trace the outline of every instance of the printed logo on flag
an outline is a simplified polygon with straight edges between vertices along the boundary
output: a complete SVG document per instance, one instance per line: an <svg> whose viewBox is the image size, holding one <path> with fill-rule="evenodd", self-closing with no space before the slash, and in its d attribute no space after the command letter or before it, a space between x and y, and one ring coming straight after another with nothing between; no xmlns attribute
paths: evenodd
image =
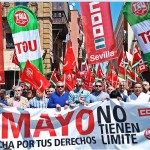
<svg viewBox="0 0 150 150"><path fill-rule="evenodd" d="M95 49L97 50L105 48L106 46L104 37L100 38L99 38L95 40Z"/></svg>
<svg viewBox="0 0 150 150"><path fill-rule="evenodd" d="M14 22L19 26L26 26L27 25L29 21L29 17L27 13L21 10L20 10L16 12L14 16Z"/></svg>
<svg viewBox="0 0 150 150"><path fill-rule="evenodd" d="M25 70L27 75L29 78L33 78L33 70L30 68L28 68Z"/></svg>
<svg viewBox="0 0 150 150"><path fill-rule="evenodd" d="M145 129L144 135L149 141L150 139L150 129L149 127L146 131Z"/></svg>
<svg viewBox="0 0 150 150"><path fill-rule="evenodd" d="M143 16L147 14L148 10L148 3L146 2L133 2L132 5L132 10L133 14L135 14L137 16Z"/></svg>

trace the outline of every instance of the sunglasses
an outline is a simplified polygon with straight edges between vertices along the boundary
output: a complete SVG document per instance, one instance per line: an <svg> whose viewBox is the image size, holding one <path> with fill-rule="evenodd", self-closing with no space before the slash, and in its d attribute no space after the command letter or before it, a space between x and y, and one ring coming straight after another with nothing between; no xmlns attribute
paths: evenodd
<svg viewBox="0 0 150 150"><path fill-rule="evenodd" d="M64 86L57 86L57 88L64 88Z"/></svg>
<svg viewBox="0 0 150 150"><path fill-rule="evenodd" d="M20 90L14 90L17 91L22 91Z"/></svg>
<svg viewBox="0 0 150 150"><path fill-rule="evenodd" d="M94 85L97 87L102 87L102 85Z"/></svg>

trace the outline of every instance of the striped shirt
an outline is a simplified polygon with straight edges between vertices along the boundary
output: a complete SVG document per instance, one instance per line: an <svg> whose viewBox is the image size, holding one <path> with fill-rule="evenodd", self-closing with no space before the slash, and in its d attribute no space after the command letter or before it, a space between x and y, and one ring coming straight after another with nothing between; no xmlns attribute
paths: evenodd
<svg viewBox="0 0 150 150"><path fill-rule="evenodd" d="M47 106L49 99L45 98L45 97L41 99L37 97L34 97L34 98L30 100L29 105L30 108L47 108Z"/></svg>

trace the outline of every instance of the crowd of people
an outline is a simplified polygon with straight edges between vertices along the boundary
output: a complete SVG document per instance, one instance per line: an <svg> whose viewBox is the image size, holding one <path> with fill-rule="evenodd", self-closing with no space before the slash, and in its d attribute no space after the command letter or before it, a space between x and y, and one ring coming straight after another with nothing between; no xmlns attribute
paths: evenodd
<svg viewBox="0 0 150 150"><path fill-rule="evenodd" d="M23 89L21 86L17 86L13 87L13 90L10 94L6 94L6 90L1 88L0 93L0 105L1 107L6 106L18 107L23 109L30 108L55 108L59 111L61 111L61 109L67 109L68 107L73 108L79 105L82 105L100 101L110 100L115 98L119 101L128 102L136 101L137 102L150 102L150 93L149 89L150 87L149 82L145 81L141 83L134 83L133 87L128 88L127 85L126 81L121 81L119 84L118 88L115 89L114 87L110 86L109 85L105 91L104 88L104 83L101 81L96 81L93 86L94 86L93 91L91 92L87 90L84 89L84 80L80 77L79 76L76 80L76 84L74 88L74 90L70 91L66 90L64 82L60 81L57 82L55 88L51 87L47 88L42 94L39 90L34 91L31 89L27 88L27 87Z"/></svg>

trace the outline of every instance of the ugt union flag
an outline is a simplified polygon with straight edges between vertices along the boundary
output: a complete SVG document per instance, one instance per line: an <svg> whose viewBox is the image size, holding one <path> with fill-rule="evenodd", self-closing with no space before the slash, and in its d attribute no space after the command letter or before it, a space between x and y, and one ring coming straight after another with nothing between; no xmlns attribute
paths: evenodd
<svg viewBox="0 0 150 150"><path fill-rule="evenodd" d="M27 60L29 60L33 64L39 69L41 73L44 73L43 61L42 58L40 40L38 28L38 24L36 16L29 8L22 6L16 6L12 8L8 13L7 19L12 32L16 54L19 64L21 70L23 70L25 66Z"/></svg>
<svg viewBox="0 0 150 150"><path fill-rule="evenodd" d="M147 61L148 65L149 67L150 65L150 36L149 38L150 30L150 3L148 2L126 2L123 8L123 13L130 25L141 48Z"/></svg>

